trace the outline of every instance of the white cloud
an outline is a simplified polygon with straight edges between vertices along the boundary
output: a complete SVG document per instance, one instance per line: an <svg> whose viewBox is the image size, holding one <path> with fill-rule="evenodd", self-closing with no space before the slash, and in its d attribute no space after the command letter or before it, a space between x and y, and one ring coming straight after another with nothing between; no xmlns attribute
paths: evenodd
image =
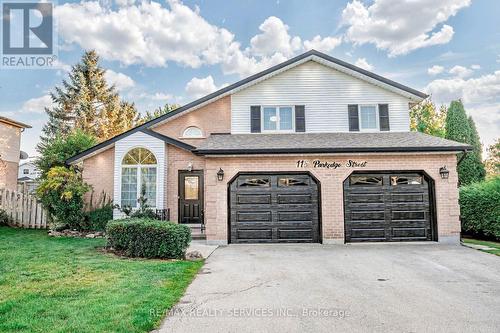
<svg viewBox="0 0 500 333"><path fill-rule="evenodd" d="M429 75L434 75L432 76L442 73L444 71L444 67L443 66L435 65L431 67L427 69L427 71Z"/></svg>
<svg viewBox="0 0 500 333"><path fill-rule="evenodd" d="M361 68L369 71L373 70L374 66L368 63L366 59L367 58L358 58L355 63L355 66L357 66Z"/></svg>
<svg viewBox="0 0 500 333"><path fill-rule="evenodd" d="M281 21L282 20L274 16L270 16L259 27L261 33L251 38L250 43L251 47L250 49L253 55L260 56L271 56L276 53L280 53L286 57L290 57L297 51L301 49L301 40L299 36L291 37L288 33L289 27Z"/></svg>
<svg viewBox="0 0 500 333"><path fill-rule="evenodd" d="M57 7L55 11L63 44L67 47L76 44L85 49L95 49L105 60L115 60L125 65L140 64L152 67L166 67L170 61L180 65L195 68L205 65L220 65L224 74L250 75L288 59L304 49L312 47L325 51L330 51L342 42L339 37L324 37L317 36L303 44L299 36L290 36L288 26L280 19L273 16L269 17L259 26L260 32L250 39L250 46L244 49L230 31L207 22L201 15L198 6L193 9L178 0L167 0L167 8L156 2L137 2L130 0L116 0L118 7L107 6L99 2L67 3Z"/></svg>
<svg viewBox="0 0 500 333"><path fill-rule="evenodd" d="M342 13L342 25L347 26L346 35L347 39L357 44L373 43L380 49L387 50L390 57L406 54L417 49L440 44L446 44L452 39L454 31L451 26L443 23L447 21L449 17L453 16L461 9L470 5L471 0L423 0L419 1L409 0L396 1L392 0L376 0L370 5L366 5L358 0L354 0L347 4Z"/></svg>
<svg viewBox="0 0 500 333"><path fill-rule="evenodd" d="M473 70L477 70L481 69L481 66L477 64L474 64L469 67Z"/></svg>
<svg viewBox="0 0 500 333"><path fill-rule="evenodd" d="M456 65L449 70L449 73L458 77L463 78L469 77L473 72L474 71L470 69L463 66L457 65Z"/></svg>
<svg viewBox="0 0 500 333"><path fill-rule="evenodd" d="M224 84L218 87L214 82L214 78L210 75L204 78L199 78L193 77L186 85L185 90L187 94L191 97L195 98L199 98L209 94L227 85L228 84Z"/></svg>
<svg viewBox="0 0 500 333"><path fill-rule="evenodd" d="M45 112L45 107L52 107L53 104L50 95L47 94L40 97L34 98L32 98L23 103L20 112L27 113L37 113L41 114Z"/></svg>
<svg viewBox="0 0 500 333"><path fill-rule="evenodd" d="M122 91L131 88L135 86L135 84L134 80L130 77L122 73L115 72L109 69L105 71L105 78L107 82L111 85L115 85L116 89L120 91Z"/></svg>
<svg viewBox="0 0 500 333"><path fill-rule="evenodd" d="M312 39L313 40L308 40L304 41L304 48L307 50L314 49L318 51L325 52L329 52L341 44L343 38L339 37L328 37L322 38L319 34Z"/></svg>
<svg viewBox="0 0 500 333"><path fill-rule="evenodd" d="M165 102L174 98L174 97L172 94L157 92L152 94L150 93L142 93L137 96L137 99L149 100L154 101L165 101Z"/></svg>
<svg viewBox="0 0 500 333"><path fill-rule="evenodd" d="M426 86L425 91L432 95L432 99L439 104L447 104L453 100L460 99L464 102L467 112L473 117L476 122L483 144L487 145L491 144L500 132L500 70L495 72L477 77L471 78L455 77L448 79L438 79L431 82Z"/></svg>

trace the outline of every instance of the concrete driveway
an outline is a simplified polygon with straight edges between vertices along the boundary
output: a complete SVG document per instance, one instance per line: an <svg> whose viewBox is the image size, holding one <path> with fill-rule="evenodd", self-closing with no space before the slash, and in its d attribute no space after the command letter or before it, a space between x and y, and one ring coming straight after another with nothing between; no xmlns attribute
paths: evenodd
<svg viewBox="0 0 500 333"><path fill-rule="evenodd" d="M362 244L345 246L301 245L233 245L217 249L208 259L202 271L190 286L179 304L162 324L161 332L408 332L498 332L500 328L500 257L463 247L432 244L417 245L399 244Z"/></svg>

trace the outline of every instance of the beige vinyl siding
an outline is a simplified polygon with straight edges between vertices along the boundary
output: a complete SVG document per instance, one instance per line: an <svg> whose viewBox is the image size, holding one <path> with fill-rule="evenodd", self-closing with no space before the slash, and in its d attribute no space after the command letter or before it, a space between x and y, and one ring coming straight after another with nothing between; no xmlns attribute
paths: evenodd
<svg viewBox="0 0 500 333"><path fill-rule="evenodd" d="M347 106L349 104L389 104L390 131L409 131L409 109L408 104L410 100L393 92L312 61L307 62L264 81L233 94L231 100L232 105L231 128L231 133L250 133L250 105L305 105L306 123L306 132L349 132Z"/></svg>

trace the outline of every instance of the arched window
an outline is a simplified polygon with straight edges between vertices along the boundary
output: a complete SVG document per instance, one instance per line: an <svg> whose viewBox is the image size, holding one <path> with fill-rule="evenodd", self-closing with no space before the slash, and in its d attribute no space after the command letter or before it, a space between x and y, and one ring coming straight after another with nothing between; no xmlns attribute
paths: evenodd
<svg viewBox="0 0 500 333"><path fill-rule="evenodd" d="M157 162L156 158L152 152L144 148L133 148L124 157L122 161L121 197L121 206L137 207L138 203L137 199L144 193L145 198L147 199L146 204L152 207L156 207L156 196Z"/></svg>
<svg viewBox="0 0 500 333"><path fill-rule="evenodd" d="M188 127L184 130L183 135L184 138L200 138L203 136L202 133L201 129L195 126L192 126Z"/></svg>

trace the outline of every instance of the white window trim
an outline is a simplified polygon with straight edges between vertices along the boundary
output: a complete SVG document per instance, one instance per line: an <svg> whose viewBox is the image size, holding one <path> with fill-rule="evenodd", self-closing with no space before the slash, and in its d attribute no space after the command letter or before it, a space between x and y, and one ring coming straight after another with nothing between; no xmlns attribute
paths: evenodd
<svg viewBox="0 0 500 333"><path fill-rule="evenodd" d="M295 133L295 106L293 105L261 105L261 132L264 133ZM287 107L292 109L292 129L290 130L280 130L279 127L280 123L279 112L279 108L285 108L283 107ZM276 121L276 130L266 130L264 127L264 108L275 108L277 112L276 113L277 120Z"/></svg>
<svg viewBox="0 0 500 333"><path fill-rule="evenodd" d="M158 159L156 155L151 150L146 147L142 146L133 146L132 148L128 149L125 153L122 158L119 188L120 192L120 205L121 207L122 193L123 193L122 188L123 168L136 168L137 176L137 199L139 199L141 195L142 182L140 177L142 168L155 167L156 169L156 191L155 200L154 204L146 203L153 209L157 208L159 188L159 176ZM140 148L147 149L155 158L157 162L156 164L123 164L123 160L128 153L135 148ZM136 207L132 207L133 210L137 210L140 208L137 202Z"/></svg>
<svg viewBox="0 0 500 333"><path fill-rule="evenodd" d="M378 104L359 104L358 107L358 112L359 128L360 132L379 132L380 130L379 117L379 109ZM362 107L375 107L375 114L376 128L372 129L363 129L362 125L361 108Z"/></svg>
<svg viewBox="0 0 500 333"><path fill-rule="evenodd" d="M200 127L193 125L192 126L188 126L183 130L182 135L178 138L185 139L201 139L206 138L203 131ZM185 135L186 131L190 128L196 128L201 131L199 132L201 133L200 136L187 136Z"/></svg>

